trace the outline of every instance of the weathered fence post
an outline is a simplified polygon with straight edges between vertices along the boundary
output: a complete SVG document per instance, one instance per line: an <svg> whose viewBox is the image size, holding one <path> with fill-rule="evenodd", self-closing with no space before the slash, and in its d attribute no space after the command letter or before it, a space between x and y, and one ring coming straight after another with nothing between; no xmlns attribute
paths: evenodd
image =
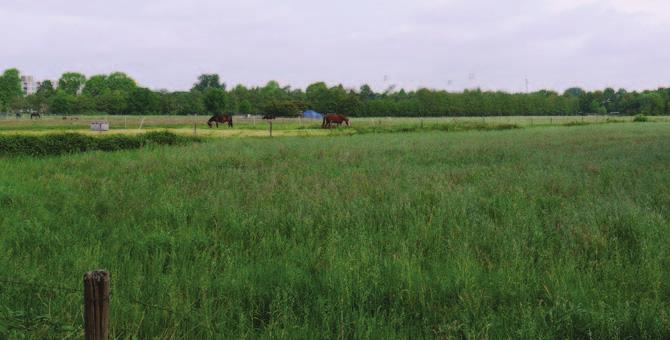
<svg viewBox="0 0 670 340"><path fill-rule="evenodd" d="M109 337L109 314L110 274L105 270L97 270L85 274L83 279L84 287L84 318L85 338L88 340L107 340Z"/></svg>

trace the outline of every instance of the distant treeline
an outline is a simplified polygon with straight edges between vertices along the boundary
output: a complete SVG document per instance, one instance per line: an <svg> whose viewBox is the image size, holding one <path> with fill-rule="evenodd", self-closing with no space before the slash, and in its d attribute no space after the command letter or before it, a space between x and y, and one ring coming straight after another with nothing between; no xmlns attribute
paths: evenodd
<svg viewBox="0 0 670 340"><path fill-rule="evenodd" d="M42 82L35 94L24 95L19 70L9 68L0 77L0 112L21 112L31 111L63 115L97 113L143 115L153 114L162 115L211 114L225 113L242 114L257 114L270 113L282 116L294 116L306 109L311 109L322 113L335 112L356 116L479 116L614 114L631 115L635 114L658 115L670 114L670 88L639 92L608 88L602 91L586 91L579 88L571 88L562 93L545 90L529 93L511 93L496 91L467 90L457 93L424 88L414 91L388 89L383 92L375 92L366 84L356 90L345 88L341 85L331 87L322 82L311 84L305 90L282 86L273 80L261 87L247 87L240 85L228 89L217 74L202 74L190 91L155 91L140 86L126 74L118 72L107 75L95 75L88 78L82 74L73 72L63 74L56 84L47 80Z"/></svg>

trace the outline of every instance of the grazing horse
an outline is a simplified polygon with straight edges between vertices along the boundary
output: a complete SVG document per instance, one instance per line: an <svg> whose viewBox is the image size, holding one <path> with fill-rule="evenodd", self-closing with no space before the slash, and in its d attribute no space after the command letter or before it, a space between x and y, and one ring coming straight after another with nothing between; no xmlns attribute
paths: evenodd
<svg viewBox="0 0 670 340"><path fill-rule="evenodd" d="M233 127L233 120L232 115L214 115L208 120L207 124L211 129L213 125L214 122L215 124L218 129L219 123L227 123L229 127Z"/></svg>
<svg viewBox="0 0 670 340"><path fill-rule="evenodd" d="M273 120L277 117L275 115L271 114L267 114L263 115L262 119L267 120Z"/></svg>
<svg viewBox="0 0 670 340"><path fill-rule="evenodd" d="M41 115L38 113L31 113L30 117L31 121L33 118L37 119L41 119Z"/></svg>
<svg viewBox="0 0 670 340"><path fill-rule="evenodd" d="M334 125L341 126L343 122L344 123L348 126L349 126L349 119L344 116L345 115L337 114L328 114L324 116L322 124L322 128L332 128L333 123Z"/></svg>

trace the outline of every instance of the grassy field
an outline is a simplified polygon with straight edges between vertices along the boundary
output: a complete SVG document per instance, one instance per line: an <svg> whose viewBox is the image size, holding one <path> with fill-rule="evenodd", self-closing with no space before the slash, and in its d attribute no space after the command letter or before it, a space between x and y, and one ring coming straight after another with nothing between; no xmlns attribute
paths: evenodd
<svg viewBox="0 0 670 340"><path fill-rule="evenodd" d="M62 116L47 116L38 120L31 120L26 116L18 120L12 116L0 117L0 134L39 134L63 131L96 134L101 132L89 132L89 126L92 121L105 120L109 122L111 131L101 134L135 134L153 130L163 130L167 129L179 134L193 134L195 125L200 136L229 137L268 136L268 123L260 118L235 117L233 130L222 125L217 129L209 129L206 124L208 117L201 116L75 116L64 120ZM516 125L521 127L603 123L610 122L630 122L634 117L616 116L515 116L511 117L460 117L422 118L352 118L351 122L353 129L363 129L378 128L391 130L406 127L422 127L426 129L457 124ZM329 134L319 128L322 121L296 118L277 118L273 125L273 136L315 136ZM655 122L670 122L670 116L658 116L648 118Z"/></svg>
<svg viewBox="0 0 670 340"><path fill-rule="evenodd" d="M111 153L98 152L45 158L0 158L0 279L55 285L73 291L15 284L0 284L0 338L81 337L81 275L88 270L104 267L112 273L112 336L122 338L398 338L444 337L500 338L670 338L670 122L541 127L496 131L391 133L330 137L228 138L182 147L161 147Z"/></svg>

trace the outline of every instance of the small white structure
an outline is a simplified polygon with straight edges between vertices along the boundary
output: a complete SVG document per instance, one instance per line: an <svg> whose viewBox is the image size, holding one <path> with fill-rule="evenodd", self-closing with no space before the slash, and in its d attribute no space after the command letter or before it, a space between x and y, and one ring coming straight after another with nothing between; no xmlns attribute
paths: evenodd
<svg viewBox="0 0 670 340"><path fill-rule="evenodd" d="M92 121L90 125L90 129L93 131L109 131L109 123L106 121Z"/></svg>

